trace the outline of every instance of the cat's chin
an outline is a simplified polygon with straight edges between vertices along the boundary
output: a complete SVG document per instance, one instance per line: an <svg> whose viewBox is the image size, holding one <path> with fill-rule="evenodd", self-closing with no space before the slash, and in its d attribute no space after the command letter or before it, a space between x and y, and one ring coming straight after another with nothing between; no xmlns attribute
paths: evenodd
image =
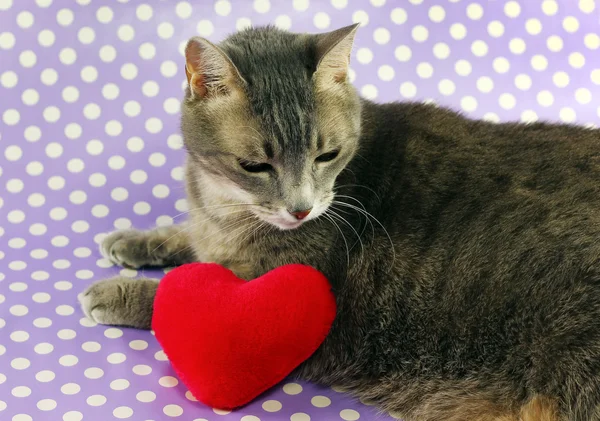
<svg viewBox="0 0 600 421"><path fill-rule="evenodd" d="M305 221L297 221L293 222L283 221L270 221L272 220L268 221L268 222L281 230L290 230L295 229L301 226L304 222Z"/></svg>

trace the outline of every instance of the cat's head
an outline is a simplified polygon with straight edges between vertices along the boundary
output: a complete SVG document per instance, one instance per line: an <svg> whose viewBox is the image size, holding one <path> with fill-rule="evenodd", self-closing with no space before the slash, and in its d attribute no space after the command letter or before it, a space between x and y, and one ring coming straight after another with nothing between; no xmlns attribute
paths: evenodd
<svg viewBox="0 0 600 421"><path fill-rule="evenodd" d="M186 70L188 85L182 107L182 130L189 155L188 174L201 179L205 189L225 203L247 203L249 209L262 220L282 229L292 229L324 213L333 199L333 189L336 178L356 153L360 131L360 100L348 77L349 59L357 24L323 34L296 34L269 27L250 29L232 35L217 46L202 38L191 38L186 47Z"/></svg>

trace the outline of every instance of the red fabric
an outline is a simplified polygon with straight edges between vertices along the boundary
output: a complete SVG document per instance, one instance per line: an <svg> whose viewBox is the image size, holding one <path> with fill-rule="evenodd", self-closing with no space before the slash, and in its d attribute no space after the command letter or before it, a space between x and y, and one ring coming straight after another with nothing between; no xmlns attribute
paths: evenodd
<svg viewBox="0 0 600 421"><path fill-rule="evenodd" d="M318 348L327 335L335 317L336 309L335 300L327 279L315 269L304 265L288 265L280 267L250 282L239 279L229 270L216 264L193 263L176 268L167 274L159 285L154 304L153 328L158 339L179 377L198 400L214 408L231 409L244 405L283 379Z"/></svg>

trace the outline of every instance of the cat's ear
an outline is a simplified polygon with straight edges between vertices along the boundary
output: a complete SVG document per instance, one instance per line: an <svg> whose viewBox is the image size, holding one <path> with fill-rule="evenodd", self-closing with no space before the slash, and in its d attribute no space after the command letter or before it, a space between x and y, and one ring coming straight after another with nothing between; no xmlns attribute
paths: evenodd
<svg viewBox="0 0 600 421"><path fill-rule="evenodd" d="M226 94L236 87L243 83L243 79L233 63L222 49L203 38L199 37L193 37L188 42L185 50L186 64L185 68L188 82L192 95L199 98L206 98Z"/></svg>
<svg viewBox="0 0 600 421"><path fill-rule="evenodd" d="M351 52L355 35L359 24L355 24L341 28L331 32L317 35L316 48L317 58L318 62L315 77L322 82L330 83L328 82L340 83L345 82L347 78Z"/></svg>

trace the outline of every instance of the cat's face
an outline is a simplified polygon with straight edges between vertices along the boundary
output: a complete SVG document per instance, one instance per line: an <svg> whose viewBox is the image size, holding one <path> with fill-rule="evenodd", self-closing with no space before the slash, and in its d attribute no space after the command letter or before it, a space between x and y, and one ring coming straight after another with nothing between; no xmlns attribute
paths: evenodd
<svg viewBox="0 0 600 421"><path fill-rule="evenodd" d="M204 184L204 192L219 197L223 203L244 204L260 219L281 229L292 229L323 214L331 204L335 180L356 152L360 130L360 104L357 94L347 79L348 60L355 26L332 33L317 36L291 34L271 28L255 29L236 34L217 47L200 38L191 39L187 49L187 69L190 86L182 107L182 127L193 173L197 174Z"/></svg>

